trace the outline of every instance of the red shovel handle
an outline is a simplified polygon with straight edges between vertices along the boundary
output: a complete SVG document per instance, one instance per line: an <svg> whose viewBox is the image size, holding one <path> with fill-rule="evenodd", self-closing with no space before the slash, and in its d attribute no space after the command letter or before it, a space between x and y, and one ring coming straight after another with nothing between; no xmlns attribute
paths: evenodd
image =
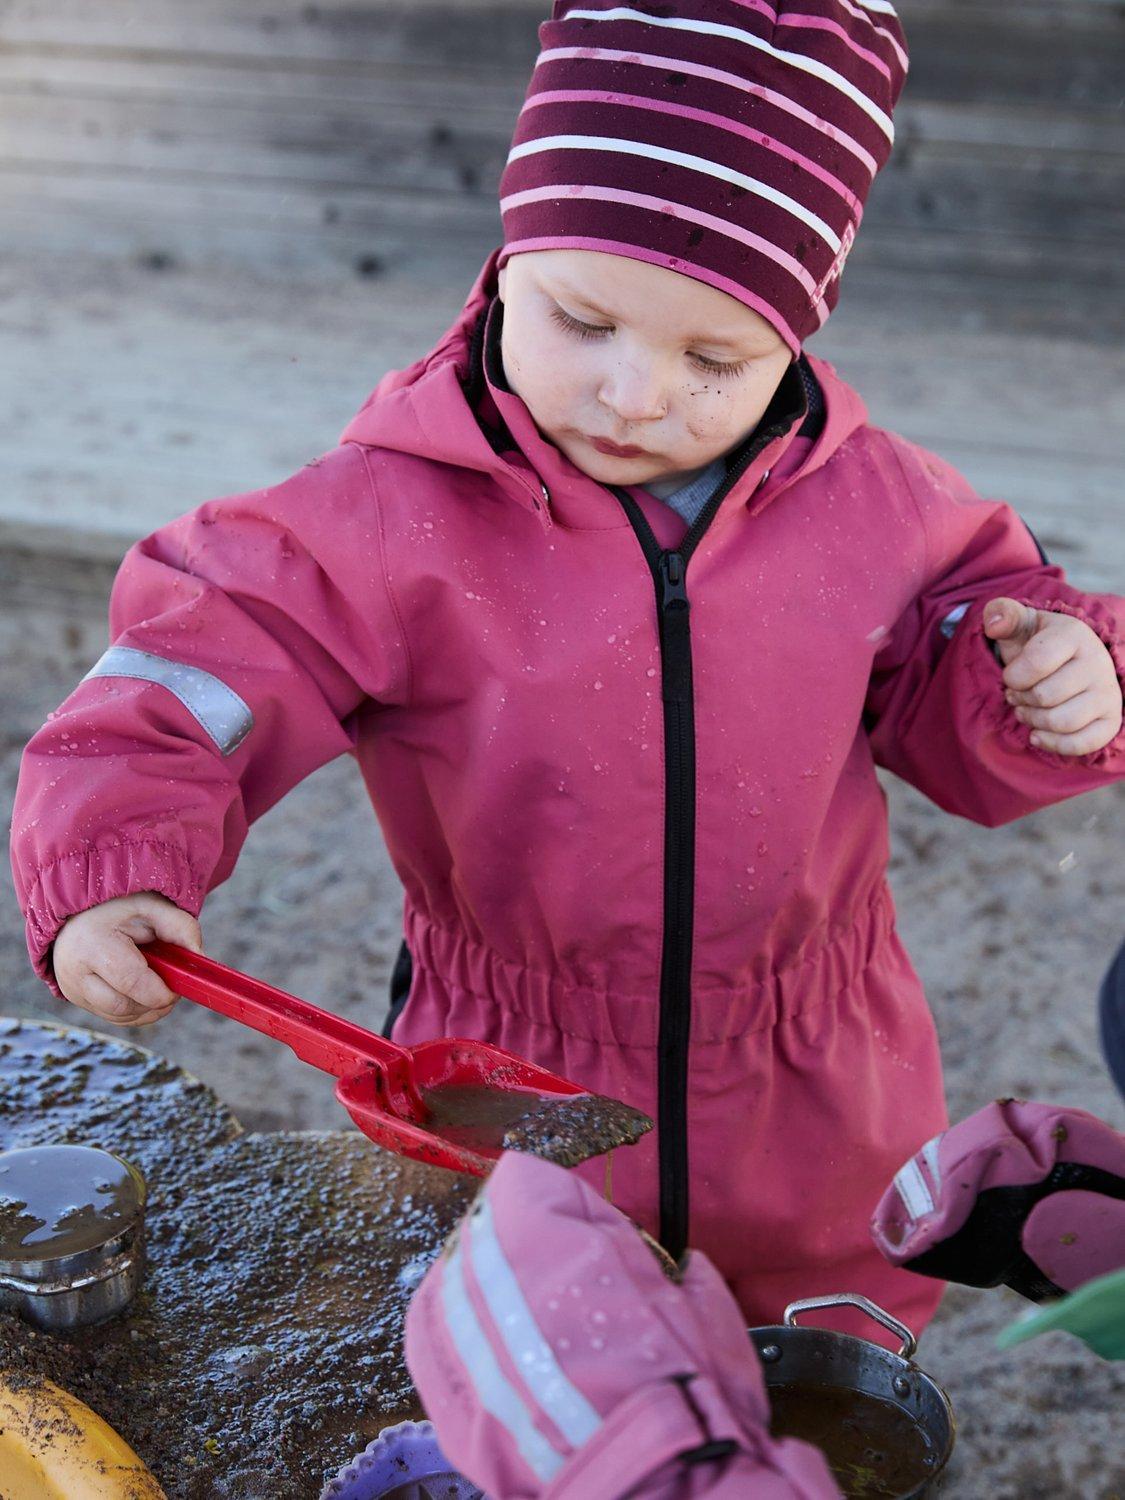
<svg viewBox="0 0 1125 1500"><path fill-rule="evenodd" d="M177 994L215 1010L287 1044L300 1059L340 1079L372 1064L393 1068L400 1077L403 1068L412 1073L409 1051L354 1023L195 952L158 939L141 947L148 964Z"/></svg>

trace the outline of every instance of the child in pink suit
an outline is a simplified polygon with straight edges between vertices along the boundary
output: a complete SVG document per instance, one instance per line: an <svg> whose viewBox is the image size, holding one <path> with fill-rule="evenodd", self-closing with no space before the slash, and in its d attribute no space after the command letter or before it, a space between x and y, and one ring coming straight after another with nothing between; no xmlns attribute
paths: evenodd
<svg viewBox="0 0 1125 1500"><path fill-rule="evenodd" d="M37 972L74 1003L130 1025L158 1020L175 1002L136 947L155 934L198 945L202 901L231 871L250 824L313 770L345 752L356 756L403 886L412 983L394 1035L408 1044L439 1033L483 1037L652 1113L658 1128L616 1165L617 1203L678 1256L689 1240L712 1258L753 1323L775 1322L788 1300L835 1289L865 1293L917 1329L931 1316L940 1287L877 1256L866 1225L885 1180L946 1122L935 1028L895 928L879 765L894 770L954 814L996 824L1121 776L1122 600L1075 591L1010 509L982 499L944 461L869 423L860 397L803 345L829 315L872 177L889 152L907 54L888 0L692 0L661 6L560 3L548 23L500 190L505 234L449 330L425 358L384 378L335 449L282 484L205 505L137 544L123 563L111 604L112 647L27 747L13 827L13 864Z"/></svg>

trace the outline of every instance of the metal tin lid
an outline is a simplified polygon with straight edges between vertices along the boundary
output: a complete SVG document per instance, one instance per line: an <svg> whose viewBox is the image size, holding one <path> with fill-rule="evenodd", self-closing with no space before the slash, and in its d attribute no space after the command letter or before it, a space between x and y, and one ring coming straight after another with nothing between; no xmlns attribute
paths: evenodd
<svg viewBox="0 0 1125 1500"><path fill-rule="evenodd" d="M32 1266L43 1268L38 1274L59 1272L60 1262L89 1257L90 1252L109 1250L126 1235L143 1215L147 1189L142 1175L131 1163L101 1148L69 1145L53 1145L0 1152L0 1274L27 1275Z"/></svg>

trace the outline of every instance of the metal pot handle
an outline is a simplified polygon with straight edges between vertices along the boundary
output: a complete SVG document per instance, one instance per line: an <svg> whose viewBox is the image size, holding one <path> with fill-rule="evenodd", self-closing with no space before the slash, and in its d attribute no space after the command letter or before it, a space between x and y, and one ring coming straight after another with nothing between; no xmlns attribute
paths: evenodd
<svg viewBox="0 0 1125 1500"><path fill-rule="evenodd" d="M789 1304L784 1311L783 1322L788 1327L796 1326L797 1315L804 1312L847 1306L857 1308L902 1339L899 1357L910 1360L917 1349L916 1339L908 1327L867 1298L859 1294L840 1293L802 1299Z"/></svg>

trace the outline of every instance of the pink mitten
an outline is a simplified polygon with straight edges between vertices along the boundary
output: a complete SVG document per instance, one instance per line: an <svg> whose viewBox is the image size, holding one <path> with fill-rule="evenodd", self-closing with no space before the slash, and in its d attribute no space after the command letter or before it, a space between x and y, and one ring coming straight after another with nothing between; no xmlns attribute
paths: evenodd
<svg viewBox="0 0 1125 1500"><path fill-rule="evenodd" d="M770 1438L764 1380L736 1302L708 1260L692 1253L681 1284L674 1283L629 1221L576 1176L531 1155L504 1155L448 1247L416 1292L407 1316L407 1362L444 1452L457 1468L491 1494L509 1500L607 1500L628 1493L672 1500L753 1495L764 1500L821 1500L839 1494L821 1454L805 1444Z"/></svg>
<svg viewBox="0 0 1125 1500"><path fill-rule="evenodd" d="M1096 1276L1125 1266L1125 1137L1086 1111L1003 1099L988 1106L931 1140L901 1169L879 1203L871 1226L875 1242L889 1261L913 1271L974 1286L1006 1284L1035 1302L1064 1294Z"/></svg>

